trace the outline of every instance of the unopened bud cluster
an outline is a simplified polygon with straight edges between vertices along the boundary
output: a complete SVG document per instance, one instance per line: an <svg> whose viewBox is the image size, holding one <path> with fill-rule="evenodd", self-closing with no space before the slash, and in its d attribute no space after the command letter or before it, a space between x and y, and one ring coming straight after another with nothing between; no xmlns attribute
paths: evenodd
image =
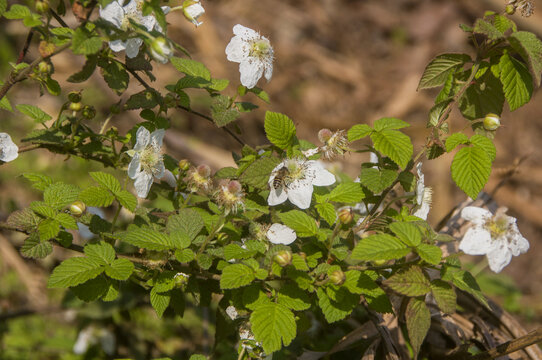
<svg viewBox="0 0 542 360"><path fill-rule="evenodd" d="M292 255L291 251L287 250L281 250L274 256L274 260L281 266L284 267L291 264L292 260Z"/></svg>
<svg viewBox="0 0 542 360"><path fill-rule="evenodd" d="M500 126L500 119L498 115L492 113L488 114L487 114L483 121L483 125L485 130L489 131L493 131L497 130Z"/></svg>
<svg viewBox="0 0 542 360"><path fill-rule="evenodd" d="M211 168L207 165L199 165L199 166L190 170L187 176L187 189L191 192L200 192L207 193L211 190L212 186L212 181L210 177L211 173Z"/></svg>

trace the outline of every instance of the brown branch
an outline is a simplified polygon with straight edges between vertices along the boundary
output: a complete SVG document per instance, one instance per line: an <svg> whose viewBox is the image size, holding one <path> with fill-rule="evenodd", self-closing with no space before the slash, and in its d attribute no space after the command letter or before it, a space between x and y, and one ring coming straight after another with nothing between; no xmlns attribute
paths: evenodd
<svg viewBox="0 0 542 360"><path fill-rule="evenodd" d="M33 35L33 29L31 28L26 38L23 48L19 54L19 56L16 62L16 64L20 64L24 59L28 51Z"/></svg>
<svg viewBox="0 0 542 360"><path fill-rule="evenodd" d="M494 359L504 355L509 354L515 352L542 341L542 327L541 327L521 337L507 342L497 346L482 353L467 358L470 360L479 360Z"/></svg>

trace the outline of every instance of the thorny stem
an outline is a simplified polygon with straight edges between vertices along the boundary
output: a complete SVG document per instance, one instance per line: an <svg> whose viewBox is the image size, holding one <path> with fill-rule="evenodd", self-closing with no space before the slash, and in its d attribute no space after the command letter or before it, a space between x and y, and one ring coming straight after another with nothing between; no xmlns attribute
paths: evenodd
<svg viewBox="0 0 542 360"><path fill-rule="evenodd" d="M197 253L198 255L202 253L205 249L208 244L214 237L222 228L224 225L224 221L226 217L223 213L219 218L216 224L214 225L212 230L206 238L200 247L200 248Z"/></svg>
<svg viewBox="0 0 542 360"><path fill-rule="evenodd" d="M331 251L335 237L337 236L341 228L342 224L340 220L338 219L337 223L334 228L332 233L329 239L329 242L327 247L328 249L328 259L331 259Z"/></svg>

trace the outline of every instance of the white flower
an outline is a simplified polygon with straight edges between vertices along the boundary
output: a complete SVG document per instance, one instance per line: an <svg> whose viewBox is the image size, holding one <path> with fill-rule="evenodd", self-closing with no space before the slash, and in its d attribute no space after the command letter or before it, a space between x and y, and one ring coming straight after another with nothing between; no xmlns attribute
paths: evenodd
<svg viewBox="0 0 542 360"><path fill-rule="evenodd" d="M185 0L183 4L183 13L186 18L193 23L196 27L200 26L203 22L198 22L198 18L205 13L205 10L201 4L199 0Z"/></svg>
<svg viewBox="0 0 542 360"><path fill-rule="evenodd" d="M239 316L237 311L235 307L230 305L230 306L227 307L225 311L226 311L227 315L229 316L231 320L234 320Z"/></svg>
<svg viewBox="0 0 542 360"><path fill-rule="evenodd" d="M296 234L294 230L285 225L278 223L273 223L267 232L266 235L269 241L274 244L279 244L288 245L292 243L296 240Z"/></svg>
<svg viewBox="0 0 542 360"><path fill-rule="evenodd" d="M106 329L96 329L92 326L89 326L79 332L78 337L74 345L73 350L74 353L79 355L87 353L89 346L97 344L99 341L102 348L106 354L110 355L110 356L114 354L116 346L116 340L114 334L110 331Z"/></svg>
<svg viewBox="0 0 542 360"><path fill-rule="evenodd" d="M114 0L104 8L100 8L100 17L116 26L118 28L124 31L128 30L130 27L130 19L143 26L149 31L153 30L156 24L156 19L153 15L143 16L142 11L143 1L139 0L132 0L124 6L121 5L125 2L122 0ZM119 52L125 50L127 57L132 58L136 57L144 40L138 37L134 37L128 39L125 41L119 39L108 42L110 47L114 52Z"/></svg>
<svg viewBox="0 0 542 360"><path fill-rule="evenodd" d="M297 206L301 209L306 209L310 206L313 190L313 186L327 186L335 183L335 178L332 173L324 169L322 165L314 160L304 160L303 159L286 159L274 168L268 182L271 190L268 199L268 204L272 206L280 204L284 202L288 199L291 203Z"/></svg>
<svg viewBox="0 0 542 360"><path fill-rule="evenodd" d="M233 32L235 35L228 44L225 51L229 61L240 63L239 67L241 84L249 88L254 88L263 74L268 81L271 79L273 71L273 63L274 53L269 41L266 37L261 36L258 32L238 24L233 27Z"/></svg>
<svg viewBox="0 0 542 360"><path fill-rule="evenodd" d="M506 208L500 209L494 215L488 210L476 207L465 207L461 213L462 218L472 222L474 226L468 229L459 245L459 249L467 254L474 255L486 255L491 270L497 273L501 271L511 260L512 256L517 256L526 252L529 248L529 242L521 235L517 226L515 218L505 215Z"/></svg>
<svg viewBox="0 0 542 360"><path fill-rule="evenodd" d="M424 175L421 170L422 166L421 162L416 165L418 179L416 187L416 204L418 205L417 209L413 215L416 216L424 220L426 220L431 207L432 199L432 189L429 187L425 187L424 182Z"/></svg>
<svg viewBox="0 0 542 360"><path fill-rule="evenodd" d="M134 184L137 194L141 198L146 198L153 182L154 178L159 179L163 177L165 173L165 169L162 157L161 149L163 138L165 133L165 129L158 129L151 133L141 125L136 134L136 143L133 150L128 153L133 156L128 168L128 176L135 180Z"/></svg>
<svg viewBox="0 0 542 360"><path fill-rule="evenodd" d="M154 39L151 43L150 49L151 55L153 59L163 64L167 63L172 55L173 57L173 50L168 42L165 38L160 36Z"/></svg>
<svg viewBox="0 0 542 360"><path fill-rule="evenodd" d="M7 162L14 160L18 157L18 148L16 144L12 140L9 134L1 132L0 135L0 161Z"/></svg>

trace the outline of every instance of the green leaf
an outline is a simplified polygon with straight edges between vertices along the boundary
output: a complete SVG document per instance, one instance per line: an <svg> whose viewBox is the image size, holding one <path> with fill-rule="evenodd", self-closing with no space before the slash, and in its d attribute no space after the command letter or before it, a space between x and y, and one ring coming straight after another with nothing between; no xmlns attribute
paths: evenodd
<svg viewBox="0 0 542 360"><path fill-rule="evenodd" d="M107 189L101 186L89 186L80 192L79 199L84 202L87 206L100 207L106 207L110 206L113 202L115 198Z"/></svg>
<svg viewBox="0 0 542 360"><path fill-rule="evenodd" d="M510 107L511 112L515 110L527 103L528 103L531 98L533 90L533 80L526 66L522 63L505 53L500 59L499 65L500 69L500 79L503 85L504 95Z"/></svg>
<svg viewBox="0 0 542 360"><path fill-rule="evenodd" d="M190 249L177 249L175 252L175 257L179 262L183 263L187 263L193 261L195 258L195 252Z"/></svg>
<svg viewBox="0 0 542 360"><path fill-rule="evenodd" d="M38 226L38 229L39 237L41 241L45 241L53 238L57 236L60 230L60 224L57 220L48 218L43 220L42 220Z"/></svg>
<svg viewBox="0 0 542 360"><path fill-rule="evenodd" d="M541 82L542 68L542 42L534 33L523 31L519 31L511 34L508 40L510 44L522 57L528 64L531 74L535 80L535 84L538 88Z"/></svg>
<svg viewBox="0 0 542 360"><path fill-rule="evenodd" d="M30 208L23 208L25 209L15 211L11 213L6 221L6 223L10 226L29 232L36 229L41 219L41 218L36 215ZM54 216L54 210L52 215Z"/></svg>
<svg viewBox="0 0 542 360"><path fill-rule="evenodd" d="M385 189L392 185L395 180L397 179L398 175L397 171L385 169L381 170L374 168L365 168L361 170L360 179L360 183L376 194L381 192Z"/></svg>
<svg viewBox="0 0 542 360"><path fill-rule="evenodd" d="M395 235L406 244L409 246L418 246L421 242L422 238L421 237L421 233L418 227L412 223L400 222L395 222L390 224L390 228Z"/></svg>
<svg viewBox="0 0 542 360"><path fill-rule="evenodd" d="M212 257L207 254L203 253L202 254L198 254L196 257L196 261L199 267L200 267L205 270L208 270L212 265L213 261Z"/></svg>
<svg viewBox="0 0 542 360"><path fill-rule="evenodd" d="M44 194L44 202L50 206L55 209L61 209L77 200L80 190L79 188L75 186L70 184L65 184L60 182L51 185L45 189Z"/></svg>
<svg viewBox="0 0 542 360"><path fill-rule="evenodd" d="M319 306L323 313L328 323L332 323L343 319L347 317L359 303L359 296L346 293L342 300L338 302L333 301L326 293L323 288L318 288L317 293Z"/></svg>
<svg viewBox="0 0 542 360"><path fill-rule="evenodd" d="M274 157L262 157L254 162L240 175L239 179L243 184L255 187L261 189L267 188L268 181L271 173L280 161Z"/></svg>
<svg viewBox="0 0 542 360"><path fill-rule="evenodd" d="M110 265L105 268L105 272L107 276L117 280L127 280L132 273L134 269L134 265L131 261L127 259L122 258L120 259L115 259Z"/></svg>
<svg viewBox="0 0 542 360"><path fill-rule="evenodd" d="M474 33L482 34L486 36L491 40L496 40L504 38L504 34L489 22L483 19L477 19L474 26Z"/></svg>
<svg viewBox="0 0 542 360"><path fill-rule="evenodd" d="M78 285L96 277L105 270L101 265L101 264L89 258L83 257L73 257L65 260L58 266L54 269L49 279L47 286L49 288L65 288Z"/></svg>
<svg viewBox="0 0 542 360"><path fill-rule="evenodd" d="M442 258L442 251L439 247L435 245L425 244L421 244L417 246L416 251L420 256L423 260L430 264L437 265L439 264Z"/></svg>
<svg viewBox="0 0 542 360"><path fill-rule="evenodd" d="M134 212L137 206L137 198L132 194L126 190L122 190L116 193L115 192L115 196L121 205L122 206L132 212Z"/></svg>
<svg viewBox="0 0 542 360"><path fill-rule="evenodd" d="M485 151L478 147L466 147L459 150L454 157L451 166L452 179L467 195L473 199L477 198L479 192L481 191L488 180L491 170L491 160Z"/></svg>
<svg viewBox="0 0 542 360"><path fill-rule="evenodd" d="M255 87L250 89L245 88L247 92L250 92L254 94L259 98L265 102L268 103L270 103L270 99L268 94L263 90L261 88Z"/></svg>
<svg viewBox="0 0 542 360"><path fill-rule="evenodd" d="M53 79L49 76L46 80L45 83L47 91L52 95L57 96L59 96L61 92L61 88L59 83L55 80Z"/></svg>
<svg viewBox="0 0 542 360"><path fill-rule="evenodd" d="M446 282L439 279L431 281L431 288L433 296L437 304L441 311L447 314L451 314L455 313L456 309L457 300L456 299L456 294L454 290L451 285Z"/></svg>
<svg viewBox="0 0 542 360"><path fill-rule="evenodd" d="M422 344L429 330L431 322L431 317L430 312L423 299L411 298L406 309L405 314L407 329L411 346L412 346L414 354L413 358L417 359Z"/></svg>
<svg viewBox="0 0 542 360"><path fill-rule="evenodd" d="M482 118L490 113L501 114L504 102L504 95L501 83L491 72L486 72L484 76L468 87L464 93L459 99L459 107L462 114L467 119L472 120Z"/></svg>
<svg viewBox="0 0 542 360"><path fill-rule="evenodd" d="M141 109L139 108L147 109L151 109L158 105L161 100L161 96L158 92L153 89L147 89L132 95L127 101L124 106L124 109L128 110Z"/></svg>
<svg viewBox="0 0 542 360"><path fill-rule="evenodd" d="M451 53L449 54L443 54L438 56L429 63L425 69L418 86L417 90L440 86L444 84L449 74L462 66L471 60L470 56L463 54L455 54Z"/></svg>
<svg viewBox="0 0 542 360"><path fill-rule="evenodd" d="M120 63L116 61L111 60L109 61L100 61L99 66L103 69L102 74L104 79L110 88L114 91L119 95L123 93L127 89L129 81L129 76L127 72L124 68Z"/></svg>
<svg viewBox="0 0 542 360"><path fill-rule="evenodd" d="M159 232L148 228L137 228L137 229L125 232L118 235L120 240L128 243L137 247L144 248L150 250L164 250L174 248L174 244L168 235Z"/></svg>
<svg viewBox="0 0 542 360"><path fill-rule="evenodd" d="M40 241L38 234L33 233L26 239L25 239L24 243L20 249L21 254L25 257L29 258L42 259L52 253L53 249L52 244L48 241Z"/></svg>
<svg viewBox="0 0 542 360"><path fill-rule="evenodd" d="M121 191L121 187L120 183L113 175L102 172L92 172L88 174L98 183L104 187L108 189L114 194L115 194Z"/></svg>
<svg viewBox="0 0 542 360"><path fill-rule="evenodd" d="M30 117L36 121L34 122L41 123L42 123L52 119L52 117L39 108L35 106L26 104L20 104L15 107L20 111L20 112Z"/></svg>
<svg viewBox="0 0 542 360"><path fill-rule="evenodd" d="M277 300L278 303L283 305L292 310L297 311L301 311L309 309L311 306L311 299L309 295L297 286L293 284L286 284L282 286L278 293Z"/></svg>
<svg viewBox="0 0 542 360"><path fill-rule="evenodd" d="M32 187L38 190L44 191L47 187L53 183L53 180L48 176L43 174L33 173L24 173L23 176L27 179L32 182Z"/></svg>
<svg viewBox="0 0 542 360"><path fill-rule="evenodd" d="M153 288L150 293L150 301L152 306L155 310L159 318L162 318L163 314L169 305L171 299L171 295L168 293L160 293L156 292L155 288Z"/></svg>
<svg viewBox="0 0 542 360"><path fill-rule="evenodd" d="M84 253L86 254L88 258L101 265L106 265L112 263L115 259L115 251L112 245L103 241L98 242L100 243L87 244L84 249Z"/></svg>
<svg viewBox="0 0 542 360"><path fill-rule="evenodd" d="M375 234L361 239L359 243L355 247L352 252L352 259L357 260L369 261L398 259L404 256L410 252L410 248L400 240L388 234Z"/></svg>
<svg viewBox="0 0 542 360"><path fill-rule="evenodd" d="M373 142L375 149L381 153L387 156L398 165L403 168L405 168L413 155L413 146L409 137L406 135L396 130L385 129L381 131L371 133L370 136Z"/></svg>
<svg viewBox="0 0 542 360"><path fill-rule="evenodd" d="M250 317L250 321L252 325L252 331L257 341L261 342L264 350L268 355L282 348L282 346L288 346L295 337L296 333L296 325L294 315L288 308L280 304L274 303L269 303L257 307Z"/></svg>
<svg viewBox="0 0 542 360"><path fill-rule="evenodd" d="M265 115L265 122L264 124L266 135L269 141L276 146L281 149L285 149L293 144L294 139L296 134L296 130L295 126L293 122L290 118L285 115L279 113L267 111Z"/></svg>
<svg viewBox="0 0 542 360"><path fill-rule="evenodd" d="M295 231L298 237L308 237L316 235L318 231L318 227L317 226L314 218L309 216L305 212L298 210L292 210L285 213L280 213L279 217L284 224L289 227Z"/></svg>
<svg viewBox="0 0 542 360"><path fill-rule="evenodd" d="M204 79L211 82L211 76L210 71L206 68L204 64L194 60L175 57L171 57L170 60L174 67L179 71L187 75L195 77L199 77Z"/></svg>
<svg viewBox="0 0 542 360"><path fill-rule="evenodd" d="M373 132L373 130L369 125L365 124L357 124L353 126L352 127L348 132L348 140L352 142L363 138L367 136Z"/></svg>
<svg viewBox="0 0 542 360"><path fill-rule="evenodd" d="M76 83L80 83L86 81L94 72L96 68L97 64L98 57L96 56L87 56L87 60L86 60L85 64L80 72L72 74L67 80L69 82Z"/></svg>
<svg viewBox="0 0 542 360"><path fill-rule="evenodd" d="M319 215L330 225L334 224L337 218L337 214L333 205L329 203L321 203L323 204L319 204L315 205L316 211L317 209Z"/></svg>
<svg viewBox="0 0 542 360"><path fill-rule="evenodd" d="M234 264L228 266L223 269L220 281L220 285L221 289L232 289L237 288L248 285L253 281L255 277L254 270L246 265L240 264Z"/></svg>
<svg viewBox="0 0 542 360"><path fill-rule="evenodd" d="M15 4L10 7L9 11L5 12L4 12L3 16L7 19L22 19L26 17L31 16L31 12L29 8L27 6L16 4ZM3 6L4 11L6 7L5 3Z"/></svg>
<svg viewBox="0 0 542 360"><path fill-rule="evenodd" d="M239 117L240 113L237 109L232 107L231 98L227 96L221 95L217 95L212 98L211 110L211 114L213 119L215 123L218 127L223 127L229 123L234 121Z"/></svg>
<svg viewBox="0 0 542 360"><path fill-rule="evenodd" d="M470 139L471 144L485 151L491 161L494 161L496 157L496 150L495 146L492 141L488 138L482 135L476 134L477 135L473 135Z"/></svg>
<svg viewBox="0 0 542 360"><path fill-rule="evenodd" d="M464 134L460 132L453 134L446 138L446 144L445 142L446 150L447 152L451 152L454 149L459 145L462 144L466 144L469 142L469 138Z"/></svg>
<svg viewBox="0 0 542 360"><path fill-rule="evenodd" d="M168 218L167 225L167 230L170 232L174 232L179 231L186 234L192 241L199 233L204 226L204 222L200 214L196 211L192 209L181 209L177 215L173 215Z"/></svg>
<svg viewBox="0 0 542 360"><path fill-rule="evenodd" d="M95 54L101 49L102 45L102 41L100 37L93 34L83 27L78 27L75 31L72 38L72 43L71 48L74 54L87 55Z"/></svg>
<svg viewBox="0 0 542 360"><path fill-rule="evenodd" d="M66 213L60 213L55 216L55 220L59 222L61 226L67 229L75 230L79 229L74 218L70 215Z"/></svg>
<svg viewBox="0 0 542 360"><path fill-rule="evenodd" d="M395 291L403 295L409 296L411 297L424 295L431 291L430 282L419 266L412 266L406 270L398 272L383 282L388 286Z"/></svg>
<svg viewBox="0 0 542 360"><path fill-rule="evenodd" d="M381 118L375 121L373 126L375 131L380 131L386 129L391 129L389 130L405 128L411 126L408 123L400 119L396 118L384 117L386 118Z"/></svg>
<svg viewBox="0 0 542 360"><path fill-rule="evenodd" d="M71 288L71 291L80 299L86 302L96 301L97 300L106 294L110 285L106 279L102 275L97 277L77 286Z"/></svg>
<svg viewBox="0 0 542 360"><path fill-rule="evenodd" d="M253 251L242 248L240 245L232 243L233 244L229 244L224 247L224 256L226 260L239 259L247 259L253 257L257 251Z"/></svg>
<svg viewBox="0 0 542 360"><path fill-rule="evenodd" d="M350 270L345 272L345 281L342 286L344 287L353 294L365 295L372 296L379 296L383 291L375 281L369 276L365 273L360 271L354 270Z"/></svg>
<svg viewBox="0 0 542 360"><path fill-rule="evenodd" d="M9 101L7 96L5 96L1 99L0 100L0 109L3 109L8 111L13 112L13 109L10 102ZM4 84L1 81L0 80L0 86ZM3 0L0 0L1 1Z"/></svg>
<svg viewBox="0 0 542 360"><path fill-rule="evenodd" d="M477 300L489 309L491 309L478 284L473 276L469 272L460 270L452 273L452 281L455 286L460 289L469 293L474 296Z"/></svg>
<svg viewBox="0 0 542 360"><path fill-rule="evenodd" d="M338 185L330 192L329 196L329 200L332 201L346 203L359 203L365 196L361 187L359 183L353 182L346 182Z"/></svg>
<svg viewBox="0 0 542 360"><path fill-rule="evenodd" d="M429 116L428 127L431 126L436 126L438 125L440 121L444 121L450 115L447 115L445 119L441 119L449 105L452 101L451 99L445 99L445 100L438 102L431 108L429 112Z"/></svg>
<svg viewBox="0 0 542 360"><path fill-rule="evenodd" d="M30 204L30 209L37 214L41 215L44 217L52 218L53 219L56 217L57 211L52 208L48 205L42 202L35 201Z"/></svg>
<svg viewBox="0 0 542 360"><path fill-rule="evenodd" d="M0 18L4 14L7 8L7 0L0 0Z"/></svg>

